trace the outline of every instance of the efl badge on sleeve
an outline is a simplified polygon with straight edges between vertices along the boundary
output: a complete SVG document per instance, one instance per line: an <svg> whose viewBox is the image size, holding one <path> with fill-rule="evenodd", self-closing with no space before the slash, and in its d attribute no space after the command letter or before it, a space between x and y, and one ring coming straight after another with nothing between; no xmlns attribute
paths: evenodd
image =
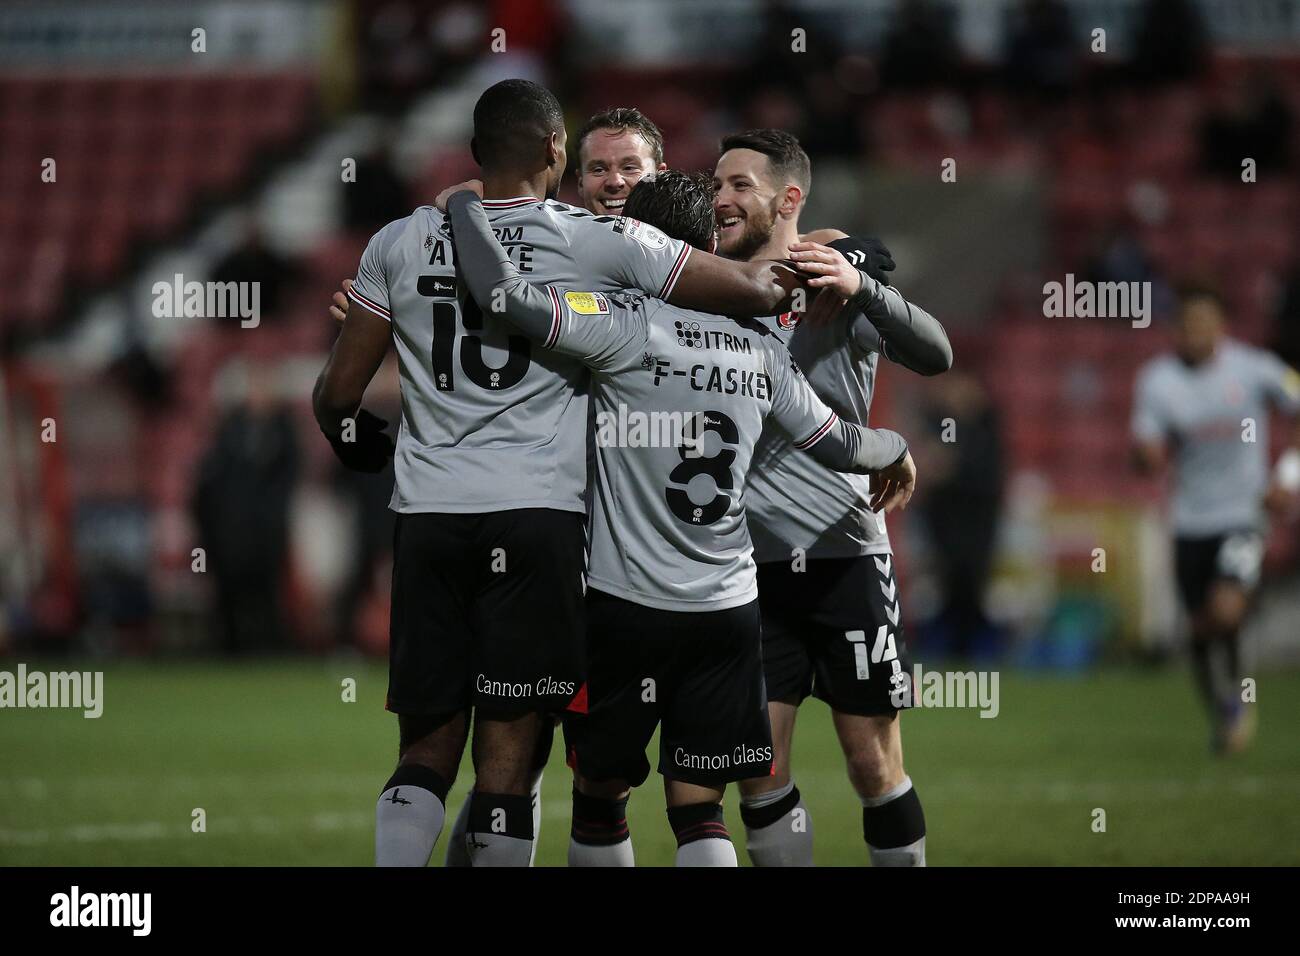
<svg viewBox="0 0 1300 956"><path fill-rule="evenodd" d="M610 310L607 298L602 293L566 291L564 297L567 305L573 313L581 315L608 315Z"/></svg>

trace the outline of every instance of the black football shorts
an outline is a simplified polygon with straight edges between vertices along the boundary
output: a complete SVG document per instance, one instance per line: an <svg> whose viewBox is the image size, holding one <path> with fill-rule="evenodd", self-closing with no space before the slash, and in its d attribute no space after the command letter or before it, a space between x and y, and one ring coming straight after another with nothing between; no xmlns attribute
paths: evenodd
<svg viewBox="0 0 1300 956"><path fill-rule="evenodd" d="M394 534L388 710L401 714L444 715L473 706L482 717L505 720L533 712L552 713L564 710L584 681L585 623L583 600L586 544L583 514L549 509L520 509L480 514L424 513L398 515Z"/></svg>
<svg viewBox="0 0 1300 956"><path fill-rule="evenodd" d="M811 694L841 713L866 716L893 715L911 703L909 688L911 666L904 640L892 555L868 555L854 558L809 559L801 572L784 562L758 564L759 601L762 614L764 672L769 699L799 703Z"/></svg>
<svg viewBox="0 0 1300 956"><path fill-rule="evenodd" d="M1248 592L1253 591L1259 581L1264 551L1264 538L1256 531L1247 529L1232 533L1200 537L1178 537L1175 541L1175 571L1181 598L1188 613L1195 613L1205 605L1214 581L1224 580L1236 583Z"/></svg>
<svg viewBox="0 0 1300 956"><path fill-rule="evenodd" d="M660 732L658 770L664 777L708 787L770 774L772 751L760 656L760 627L757 600L736 608L703 612L683 612L651 608L592 589L588 594L588 670L586 714L566 714L564 726L571 762L584 777L593 780L626 780L632 787L644 783L651 769L645 752L658 725Z"/></svg>

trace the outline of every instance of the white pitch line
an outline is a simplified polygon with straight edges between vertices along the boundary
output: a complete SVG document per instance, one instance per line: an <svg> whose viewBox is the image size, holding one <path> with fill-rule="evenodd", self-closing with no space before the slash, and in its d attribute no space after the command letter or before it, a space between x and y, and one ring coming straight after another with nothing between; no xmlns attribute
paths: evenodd
<svg viewBox="0 0 1300 956"><path fill-rule="evenodd" d="M32 800L45 800L53 792L98 794L108 792L146 791L150 793L185 793L206 788L219 791L276 790L349 791L366 787L377 787L383 782L382 775L326 773L304 774L291 771L277 772L251 772L244 774L230 774L152 777L137 775L83 775L53 778L28 777L0 778L0 796Z"/></svg>
<svg viewBox="0 0 1300 956"><path fill-rule="evenodd" d="M54 843L101 843L213 838L219 838L248 833L270 836L305 830L316 832L333 832L373 828L374 812L357 812L344 813L316 813L304 818L256 816L210 819L207 833L192 833L189 823L165 823L161 821L103 824L80 824L63 828L19 829L0 828L0 846L36 846Z"/></svg>

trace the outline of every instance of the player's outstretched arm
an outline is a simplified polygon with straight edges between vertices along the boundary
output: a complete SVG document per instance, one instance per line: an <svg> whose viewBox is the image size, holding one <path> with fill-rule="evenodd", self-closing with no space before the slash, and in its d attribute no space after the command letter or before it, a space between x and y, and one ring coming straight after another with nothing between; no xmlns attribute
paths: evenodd
<svg viewBox="0 0 1300 956"><path fill-rule="evenodd" d="M902 436L885 429L870 429L844 421L836 416L834 425L823 438L803 449L817 461L835 471L872 475L872 490L869 507L874 512L906 508L915 489L916 475L915 464Z"/></svg>
<svg viewBox="0 0 1300 956"><path fill-rule="evenodd" d="M808 240L791 245L792 259L801 272L810 277L809 286L822 288L819 298L833 292L848 296L847 307L857 313L851 321L850 336L861 349L879 351L891 360L923 375L935 375L951 369L953 358L951 344L942 325L927 311L909 302L895 289L878 281L867 271L856 267L847 260L841 250ZM844 242L855 242L851 237Z"/></svg>
<svg viewBox="0 0 1300 956"><path fill-rule="evenodd" d="M544 288L532 286L518 271L493 233L479 197L472 191L462 190L446 199L447 211L451 219L458 266L471 295L483 311L508 315L511 323L530 338L544 342L551 331L555 310L551 295Z"/></svg>
<svg viewBox="0 0 1300 956"><path fill-rule="evenodd" d="M1139 373L1135 386L1133 407L1130 425L1132 441L1131 458L1134 469L1140 474L1151 475L1163 469L1167 461L1168 424L1163 402L1159 401L1158 371L1156 366L1149 364Z"/></svg>
<svg viewBox="0 0 1300 956"><path fill-rule="evenodd" d="M683 308L723 315L742 316L773 315L790 309L793 292L802 285L798 274L786 265L773 260L735 261L722 258L696 249L688 259L679 278L667 298L670 303Z"/></svg>
<svg viewBox="0 0 1300 956"><path fill-rule="evenodd" d="M777 424L790 438L795 448L809 454L820 463L836 471L863 474L879 473L908 463L894 476L901 480L910 472L906 487L906 498L915 480L915 469L911 465L907 444L899 433L885 429L869 429L844 421L822 401L806 380L786 348L773 338L768 341L768 372L771 383L771 415Z"/></svg>
<svg viewBox="0 0 1300 956"><path fill-rule="evenodd" d="M576 293L578 299L591 302L594 309L587 314L576 314L570 304L576 295L548 286L532 286L519 272L495 236L478 196L472 191L459 191L448 198L446 205L451 220L458 266L471 294L482 310L504 315L513 326L547 348L576 358L595 368L603 367L634 337L633 326L636 320L612 307L608 298L591 293Z"/></svg>
<svg viewBox="0 0 1300 956"><path fill-rule="evenodd" d="M852 304L859 308L850 325L850 334L855 344L864 349L874 347L890 360L922 375L930 376L949 371L953 362L953 351L945 329L932 314L907 300L894 288L882 285L863 273L862 290Z"/></svg>
<svg viewBox="0 0 1300 956"><path fill-rule="evenodd" d="M1300 375L1287 367L1285 371L1284 387L1286 399L1279 403L1283 411L1292 413L1290 441L1276 461L1264 499L1265 507L1272 516L1280 518L1289 518L1300 503L1300 409Z"/></svg>

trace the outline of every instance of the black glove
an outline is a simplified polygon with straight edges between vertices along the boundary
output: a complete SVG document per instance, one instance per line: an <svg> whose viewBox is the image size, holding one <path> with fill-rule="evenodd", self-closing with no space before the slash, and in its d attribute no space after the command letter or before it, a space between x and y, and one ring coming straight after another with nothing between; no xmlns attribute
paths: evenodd
<svg viewBox="0 0 1300 956"><path fill-rule="evenodd" d="M896 266L891 254L882 241L876 238L851 236L830 242L828 245L843 254L850 264L866 273L882 285L890 285L887 273L895 270Z"/></svg>
<svg viewBox="0 0 1300 956"><path fill-rule="evenodd" d="M382 431L389 423L361 408L356 414L352 441L344 441L342 435L326 436L338 459L349 469L362 472L377 473L383 470L395 452L393 440Z"/></svg>

